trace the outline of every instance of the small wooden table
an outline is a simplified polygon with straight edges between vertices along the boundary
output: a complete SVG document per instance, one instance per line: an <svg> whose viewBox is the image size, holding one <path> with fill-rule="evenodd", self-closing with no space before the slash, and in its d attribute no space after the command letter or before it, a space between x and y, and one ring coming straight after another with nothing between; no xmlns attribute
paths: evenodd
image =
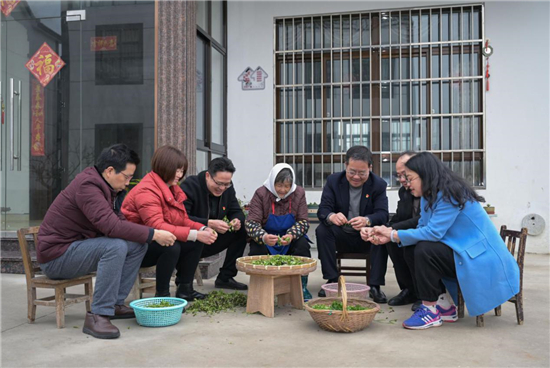
<svg viewBox="0 0 550 368"><path fill-rule="evenodd" d="M252 265L252 261L269 257L270 256L250 256L237 259L237 268L250 276L250 283L248 291L247 306L246 313L252 313L259 312L267 317L274 317L274 303L275 296L278 296L278 306L282 306L290 304L293 308L299 309L303 309L303 298L301 280L301 276L306 275L315 270L317 265L317 261L313 259L305 257L297 257L303 260L304 264L292 266L274 266Z"/></svg>

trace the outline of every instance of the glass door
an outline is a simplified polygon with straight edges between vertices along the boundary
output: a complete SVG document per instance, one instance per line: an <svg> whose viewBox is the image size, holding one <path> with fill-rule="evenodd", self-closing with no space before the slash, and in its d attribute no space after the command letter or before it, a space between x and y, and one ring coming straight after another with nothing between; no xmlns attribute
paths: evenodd
<svg viewBox="0 0 550 368"><path fill-rule="evenodd" d="M21 1L9 15L2 14L1 33L1 85L3 109L1 131L1 231L13 231L23 227L38 225L55 196L66 186L70 173L80 168L79 159L70 161L68 153L78 141L68 139L70 111L80 111L80 87L69 79L72 73L81 74L80 55L71 55L70 50L79 50L81 27L79 22L67 24L65 15L69 2L54 1L42 2ZM80 131L80 122L76 119L73 123Z"/></svg>
<svg viewBox="0 0 550 368"><path fill-rule="evenodd" d="M102 149L116 143L124 143L139 154L141 161L134 176L139 179L150 170L150 159L155 148L154 103L155 74L154 45L155 22L153 1L20 1L9 15L2 14L0 37L0 77L3 108L1 129L0 168L0 231L11 231L40 224L48 208L55 198L83 168L93 165Z"/></svg>

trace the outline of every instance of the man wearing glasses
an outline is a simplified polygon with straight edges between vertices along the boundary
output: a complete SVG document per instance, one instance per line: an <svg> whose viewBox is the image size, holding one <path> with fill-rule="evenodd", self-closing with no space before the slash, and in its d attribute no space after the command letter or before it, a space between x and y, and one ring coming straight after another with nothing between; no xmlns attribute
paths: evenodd
<svg viewBox="0 0 550 368"><path fill-rule="evenodd" d="M177 238L168 231L155 229L127 221L123 214L114 206L115 199L119 194L123 194L140 161L138 155L123 144L116 144L103 150L97 160L96 165L85 169L58 195L46 213L38 234L37 259L44 274L52 279L71 279L97 271L94 294L90 312L86 315L83 332L97 338L110 339L120 337L120 331L110 320L135 317L133 309L125 306L124 302L133 285L143 258L147 250L147 243L155 241L164 246L172 245Z"/></svg>
<svg viewBox="0 0 550 368"><path fill-rule="evenodd" d="M197 175L187 177L180 186L187 196L187 200L183 203L191 220L201 223L215 230L218 234L217 240L209 246L196 241L194 246L203 245L202 258L208 257L227 249L225 261L215 282L217 288L244 290L248 289L245 284L237 282L234 278L238 272L236 268L236 259L242 257L246 244L246 232L243 225L245 218L237 199L235 190L232 185L232 177L236 169L229 158L221 157L211 161L206 171L201 172ZM224 221L225 217L229 222Z"/></svg>
<svg viewBox="0 0 550 368"><path fill-rule="evenodd" d="M380 247L371 247L370 243L362 240L360 234L361 228L385 224L388 220L388 199L386 193L387 183L382 179L371 172L372 166L372 153L366 146L354 146L347 151L345 164L346 170L332 174L328 177L322 193L321 202L317 213L320 223L316 230L317 245L324 279L328 280L328 283L337 282L338 274L336 264L336 252L357 253L366 253L371 252L371 266L369 282L371 288L370 295L376 303L387 303L387 298L379 286L385 284L384 278L387 266L387 257ZM323 298L326 294L322 288L318 295Z"/></svg>

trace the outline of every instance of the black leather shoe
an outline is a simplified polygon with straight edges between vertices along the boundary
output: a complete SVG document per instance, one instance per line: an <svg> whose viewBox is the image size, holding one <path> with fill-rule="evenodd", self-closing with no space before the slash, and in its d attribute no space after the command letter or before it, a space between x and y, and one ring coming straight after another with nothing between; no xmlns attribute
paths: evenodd
<svg viewBox="0 0 550 368"><path fill-rule="evenodd" d="M247 285L236 281L234 278L230 278L226 281L222 280L221 278L217 278L215 282L215 287L218 288L228 289L239 290L246 290L248 289Z"/></svg>
<svg viewBox="0 0 550 368"><path fill-rule="evenodd" d="M405 305L413 303L417 300L416 296L412 294L409 290L410 289L403 289L398 295L388 300L388 305L393 306L398 306Z"/></svg>
<svg viewBox="0 0 550 368"><path fill-rule="evenodd" d="M207 295L194 290L192 284L180 284L176 292L176 298L179 298L184 299L189 302L196 300L204 299Z"/></svg>
<svg viewBox="0 0 550 368"><path fill-rule="evenodd" d="M422 300L418 300L414 302L411 308L412 311L416 311L422 304Z"/></svg>
<svg viewBox="0 0 550 368"><path fill-rule="evenodd" d="M121 319L135 318L135 314L133 308L123 305L115 305L115 314L109 318L112 320Z"/></svg>
<svg viewBox="0 0 550 368"><path fill-rule="evenodd" d="M318 293L318 297L326 297L326 293L324 289L322 287L321 289ZM336 283L339 281L336 279L332 279L334 280L329 280L325 283L328 284L332 283Z"/></svg>
<svg viewBox="0 0 550 368"><path fill-rule="evenodd" d="M385 294L380 288L380 286L370 286L369 296L373 299L374 302L382 304L387 303L387 298Z"/></svg>

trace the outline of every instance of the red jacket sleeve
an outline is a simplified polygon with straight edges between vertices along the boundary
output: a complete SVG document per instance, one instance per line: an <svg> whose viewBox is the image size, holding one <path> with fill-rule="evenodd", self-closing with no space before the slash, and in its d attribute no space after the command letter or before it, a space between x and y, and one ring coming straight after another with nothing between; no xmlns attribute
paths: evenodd
<svg viewBox="0 0 550 368"><path fill-rule="evenodd" d="M136 208L144 224L153 228L169 231L176 236L177 240L185 242L188 238L191 228L197 229L203 226L192 221L191 221L185 212L186 221L183 224L187 226L176 226L165 221L161 200L157 193L144 187L140 193L134 197ZM198 224L201 226L197 228Z"/></svg>

